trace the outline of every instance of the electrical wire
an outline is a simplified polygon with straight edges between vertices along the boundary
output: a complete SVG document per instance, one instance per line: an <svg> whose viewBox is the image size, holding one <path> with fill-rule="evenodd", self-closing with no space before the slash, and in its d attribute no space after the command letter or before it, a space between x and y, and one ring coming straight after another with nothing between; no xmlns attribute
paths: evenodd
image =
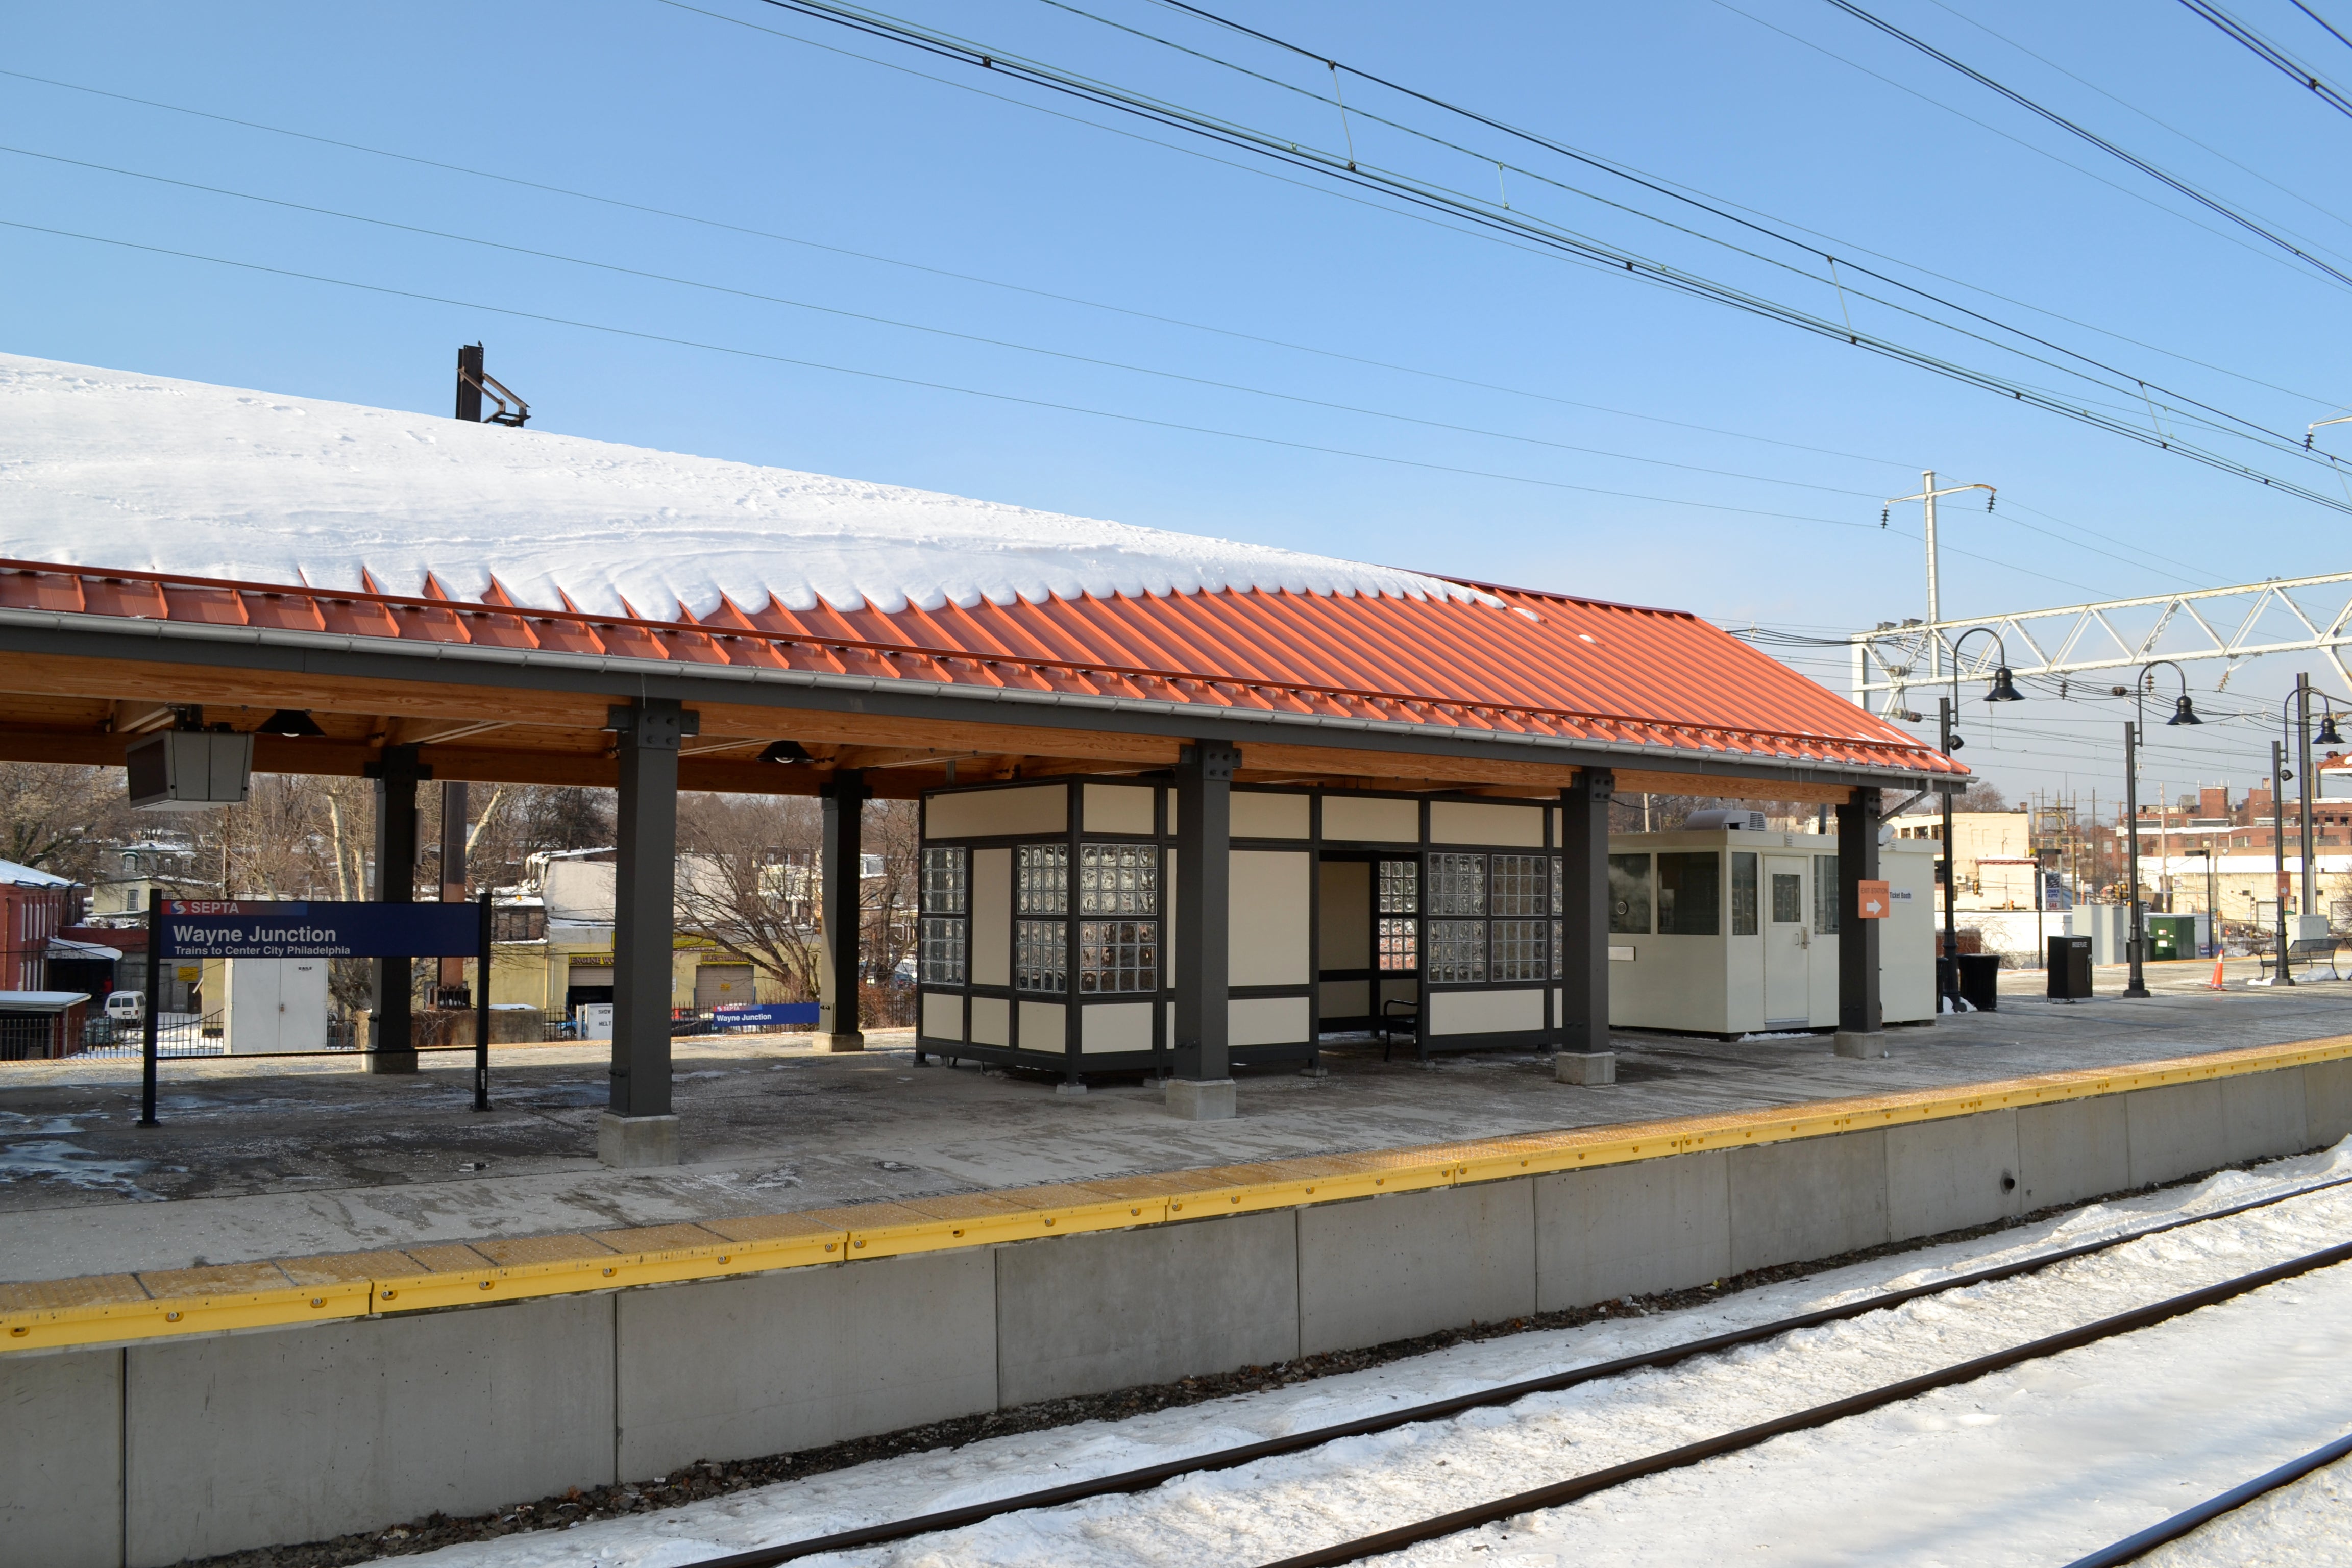
<svg viewBox="0 0 2352 1568"><path fill-rule="evenodd" d="M2303 86L2339 112L2352 117L2352 98L2263 36L2210 0L2180 0L2185 6L2261 58Z"/></svg>
<svg viewBox="0 0 2352 1568"><path fill-rule="evenodd" d="M0 153L318 216L616 274L972 343L1339 412L1421 426L1424 427L1692 472L1875 500L1875 492L1730 470L1464 425L1029 344L517 245L0 143Z"/></svg>
<svg viewBox="0 0 2352 1568"><path fill-rule="evenodd" d="M264 274L620 337L1032 407L1294 450L1553 489L1881 532L1864 522L1633 492L1323 445L1244 431L1235 431L877 371L408 289L0 217L3 227ZM2009 563L1972 557L2031 575L2049 576Z"/></svg>
<svg viewBox="0 0 2352 1568"><path fill-rule="evenodd" d="M1842 293L1845 291L1834 277L1836 258L1826 251L1790 237L1768 226L1774 224L1785 225L1785 221L1746 208L1739 209L1765 221L1752 222L1724 210L1721 200L1647 174L1618 161L1563 143L1557 140L1493 118L1481 112L1403 85L1355 67L1343 65L1318 51L1287 41L1207 10L1189 0L1154 0L1155 4L1209 22L1328 68L1335 75L1343 70L1358 79L1464 118L1480 126L1504 133L1592 168L1629 181L1641 188L1675 198L1714 216L1732 222L1793 248L1825 264L1832 273L1828 284ZM2126 373L2003 322L1881 273L1864 268L1864 273L1892 287L1900 289L1945 309L1959 311L1976 321L2007 332L2036 345L2071 357L2095 367L2105 374L2129 379L2144 396L2148 384ZM1163 44L1193 57L1223 65L1251 79L1270 83L1290 92L1327 106L1337 107L1336 100L1324 100L1319 93L1265 77L1262 74L1181 45L1175 44L1126 25L1097 16L1066 0L1044 0L1046 4L1074 15L1084 16L1139 37ZM1367 112L1360 105L1353 110L1359 117L1372 119L1407 134L1456 153L1479 158L1482 163L1490 160L1466 147L1401 122ZM1517 165L1509 165L1515 172L1542 180L1567 193L1588 197L1654 222L1666 223L1653 215L1607 200L1580 187L1571 186ZM2244 426L2234 433L2244 434L2248 430L2259 431L2264 441L2275 441L2275 436L2249 421L2245 421L2202 404L2195 404L2208 413L2220 415L2229 427ZM1989 342L1993 342L1908 309L1872 296L1862 295L1920 319ZM1668 227L1718 244L1754 259L1769 260L1744 248L1729 245L1716 237L1695 233L1677 225L1666 224ZM832 8L875 17L882 15L861 6L845 5ZM1850 319L1845 323L1845 334L1851 342L1856 342ZM1811 282L1820 283L1824 279L1791 268ZM2051 363L2028 353L2023 356L2046 364ZM1995 343L1992 346L2008 348L2010 352L2018 352L2012 346ZM1349 172L1355 172L1355 161L1351 158L1349 163ZM767 0L772 5L784 4L784 0ZM1785 263L1774 261L1773 265L1786 267ZM2178 395L2167 390L2166 396ZM1290 151L1298 152L1295 142ZM822 5L824 0L814 0Z"/></svg>
<svg viewBox="0 0 2352 1568"><path fill-rule="evenodd" d="M2348 37L2321 16L2302 0L2289 0L2294 6L2339 42L2352 48L2352 37Z"/></svg>
<svg viewBox="0 0 2352 1568"><path fill-rule="evenodd" d="M1738 309L1954 379L2183 457L2341 512L2352 512L2351 503L2197 446L2065 400L2035 387L1868 333L1855 333L1820 316L1527 217L1440 187L1229 121L1108 87L1037 62L1021 59L869 10L824 0L763 0L772 6L1012 78L1349 184L1586 259L1613 263L1626 273L1685 295ZM2234 433L2280 450L2333 464L2326 454L2304 454L2299 443L2189 398L2180 401L2231 422ZM2086 374L2010 345L1993 345L2071 374ZM1979 333L1944 321L1942 328L1991 343ZM1881 300L1887 307L1917 316L1910 307ZM1909 285L1881 278L1900 289L1921 295ZM1381 79L1352 68L1349 73L1376 82ZM2032 335L2003 325L2001 329L2029 340ZM1962 315L1982 316L1943 301ZM2089 357L2059 350L2089 364ZM757 25L718 16L751 28Z"/></svg>
<svg viewBox="0 0 2352 1568"><path fill-rule="evenodd" d="M0 76L91 95L625 210L1170 326L1494 393L1805 452L1897 468L1916 468L1919 465L1685 421L1302 343L845 247L481 169L1 68ZM926 75L925 79L970 91L969 86ZM986 93L1023 108L1037 107ZM1192 149L1171 149L1196 155Z"/></svg>
<svg viewBox="0 0 2352 1568"><path fill-rule="evenodd" d="M2149 163L2084 127L1992 79L1925 40L1864 9L1851 0L1825 0L1826 4L1901 42L1971 79L1990 90L2107 153L2129 166L2309 264L2338 283L2352 287L2352 277L2227 204ZM2203 0L2181 0L2193 10L2211 10Z"/></svg>

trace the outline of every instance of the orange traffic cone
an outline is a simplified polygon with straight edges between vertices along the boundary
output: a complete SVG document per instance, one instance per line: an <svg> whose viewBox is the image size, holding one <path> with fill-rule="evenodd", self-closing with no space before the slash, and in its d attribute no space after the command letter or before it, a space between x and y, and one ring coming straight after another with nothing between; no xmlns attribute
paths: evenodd
<svg viewBox="0 0 2352 1568"><path fill-rule="evenodd" d="M2222 956L2217 952L2214 969L2208 988L2218 991L2224 990L2223 965L2224 962Z"/></svg>

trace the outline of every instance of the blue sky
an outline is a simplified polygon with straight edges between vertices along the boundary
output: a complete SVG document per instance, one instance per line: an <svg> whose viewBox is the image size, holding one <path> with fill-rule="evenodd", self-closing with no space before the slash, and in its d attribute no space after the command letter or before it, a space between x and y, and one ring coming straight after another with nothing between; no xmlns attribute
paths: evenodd
<svg viewBox="0 0 2352 1568"><path fill-rule="evenodd" d="M2346 516L1847 346L1407 212L1298 173L752 1L194 9L96 1L0 21L1 215L21 223L404 291L394 294L1 227L10 351L362 403L445 409L457 343L478 339L546 429L929 488L1834 635L1925 610L1916 507L1878 529L1882 500L1917 489L1919 470L2000 487L1999 511L1958 499L1944 512L1943 607L1958 616L2337 569ZM1833 253L1894 272L2149 381L2294 437L2352 396L2340 350L2352 290L1818 0L1667 0L1632 8L1235 3L1230 16L1360 68L1822 236ZM1496 200L1522 213L2009 374L2020 361L1602 203L1630 186L1353 81L1343 128L1321 68L1145 0L904 2L902 15L1014 52ZM1882 0L1878 13L2352 270L2352 204L2339 180L2352 124L2179 6ZM2119 705L2039 699L1973 725L1968 760L2009 789L2117 787ZM2150 735L2150 787L2263 773L2263 736L2247 722ZM690 223L25 79L30 75L713 220ZM2352 55L2278 0L2245 0L2247 18L2348 79ZM2218 709L2271 702L2302 658L2242 670ZM1448 153L1366 118L1388 115L1463 143ZM1213 54L1265 81L1132 36L1115 23ZM1841 684L1834 651L1800 668ZM2337 482L2281 456L2272 470Z"/></svg>

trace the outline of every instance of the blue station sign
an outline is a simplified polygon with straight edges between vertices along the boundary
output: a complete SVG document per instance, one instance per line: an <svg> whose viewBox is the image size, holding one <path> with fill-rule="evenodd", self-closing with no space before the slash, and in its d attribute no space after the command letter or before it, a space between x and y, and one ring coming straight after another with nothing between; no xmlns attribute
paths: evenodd
<svg viewBox="0 0 2352 1568"><path fill-rule="evenodd" d="M481 911L476 903L389 903L346 901L166 900L161 904L159 957L173 959L292 958L473 956L480 947Z"/></svg>

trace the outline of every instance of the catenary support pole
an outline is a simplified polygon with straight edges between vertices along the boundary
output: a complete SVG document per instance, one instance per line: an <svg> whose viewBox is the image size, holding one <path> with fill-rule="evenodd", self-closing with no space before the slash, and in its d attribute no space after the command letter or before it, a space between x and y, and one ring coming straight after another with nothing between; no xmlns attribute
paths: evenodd
<svg viewBox="0 0 2352 1568"><path fill-rule="evenodd" d="M1957 889L1956 868L1956 837L1952 793L1941 792L1942 838L1943 924L1941 949L1945 963L1937 965L1940 984L1945 997L1956 998L1959 995L1956 910ZM1953 732L1956 717L1950 697L1938 698L1941 750L1948 756L1954 749ZM1956 1014L1959 1010L1955 1001L1948 1009ZM1939 1009L1947 1005L1939 1000Z"/></svg>
<svg viewBox="0 0 2352 1568"><path fill-rule="evenodd" d="M1612 770L1584 768L1562 793L1561 896L1564 1010L1555 1062L1558 1081L1596 1085L1614 1082L1615 1058L1610 1029L1610 894L1608 858L1609 820L1615 780Z"/></svg>
<svg viewBox="0 0 2352 1568"><path fill-rule="evenodd" d="M2284 743L2274 740L2271 744L2272 761L2271 784L2273 810L2274 887L2276 957L2275 978L2280 984L2294 985L2287 960L2289 948L2287 910L2290 883L2284 863L2284 795L2285 767Z"/></svg>
<svg viewBox="0 0 2352 1568"><path fill-rule="evenodd" d="M698 731L698 716L685 711L675 700L646 699L609 710L607 728L617 733L618 771L614 1026L609 1109L599 1121L598 1157L605 1164L626 1168L675 1164L678 1159L677 1124L672 1109L671 1022L677 773L680 740Z"/></svg>
<svg viewBox="0 0 2352 1568"><path fill-rule="evenodd" d="M2315 808L2316 795L2316 782L2313 761L2311 711L2312 689L2309 675L2300 672L2296 678L2300 878L2297 931L2304 930L2303 922L2320 911L2315 868Z"/></svg>
<svg viewBox="0 0 2352 1568"><path fill-rule="evenodd" d="M2122 994L2127 998L2146 998L2150 994L2146 986L2144 972L2144 919L2140 899L2138 814L2137 795L2138 723L2126 721L2125 736L2126 843L2126 887L2127 916L2126 946L2129 966L2127 984Z"/></svg>
<svg viewBox="0 0 2352 1568"><path fill-rule="evenodd" d="M859 1011L862 930L862 813L870 793L861 771L839 769L822 788L821 887L822 907L822 968L820 984L818 1036L832 1052L862 1051L865 1046Z"/></svg>
<svg viewBox="0 0 2352 1568"><path fill-rule="evenodd" d="M163 939L161 890L151 885L148 897L145 973L142 1022L142 1111L138 1125L147 1127L158 1126L157 1112L161 952Z"/></svg>
<svg viewBox="0 0 2352 1568"><path fill-rule="evenodd" d="M1839 1056L1869 1058L1887 1055L1883 1023L1880 963L1883 921L1861 918L1862 883L1879 880L1879 789L1857 786L1837 808L1839 840L1839 1022L1832 1047Z"/></svg>
<svg viewBox="0 0 2352 1568"><path fill-rule="evenodd" d="M1174 1075L1165 1086L1170 1111L1191 1120L1223 1119L1235 1114L1236 1098L1228 1058L1230 862L1230 787L1241 757L1238 749L1219 742L1199 742L1183 747L1175 771L1178 800L1176 856Z"/></svg>
<svg viewBox="0 0 2352 1568"><path fill-rule="evenodd" d="M479 894L479 918L474 1002L476 1035L473 1110L480 1113L489 1110L489 1048L491 1026L490 979L493 952L493 906L491 890L486 886Z"/></svg>
<svg viewBox="0 0 2352 1568"><path fill-rule="evenodd" d="M388 746L368 771L374 783L376 901L404 904L415 902L415 872L418 858L417 785L430 777L430 769L420 765L416 745ZM419 1066L413 1035L414 958L402 956L375 959L367 1066L371 1073L415 1073Z"/></svg>

